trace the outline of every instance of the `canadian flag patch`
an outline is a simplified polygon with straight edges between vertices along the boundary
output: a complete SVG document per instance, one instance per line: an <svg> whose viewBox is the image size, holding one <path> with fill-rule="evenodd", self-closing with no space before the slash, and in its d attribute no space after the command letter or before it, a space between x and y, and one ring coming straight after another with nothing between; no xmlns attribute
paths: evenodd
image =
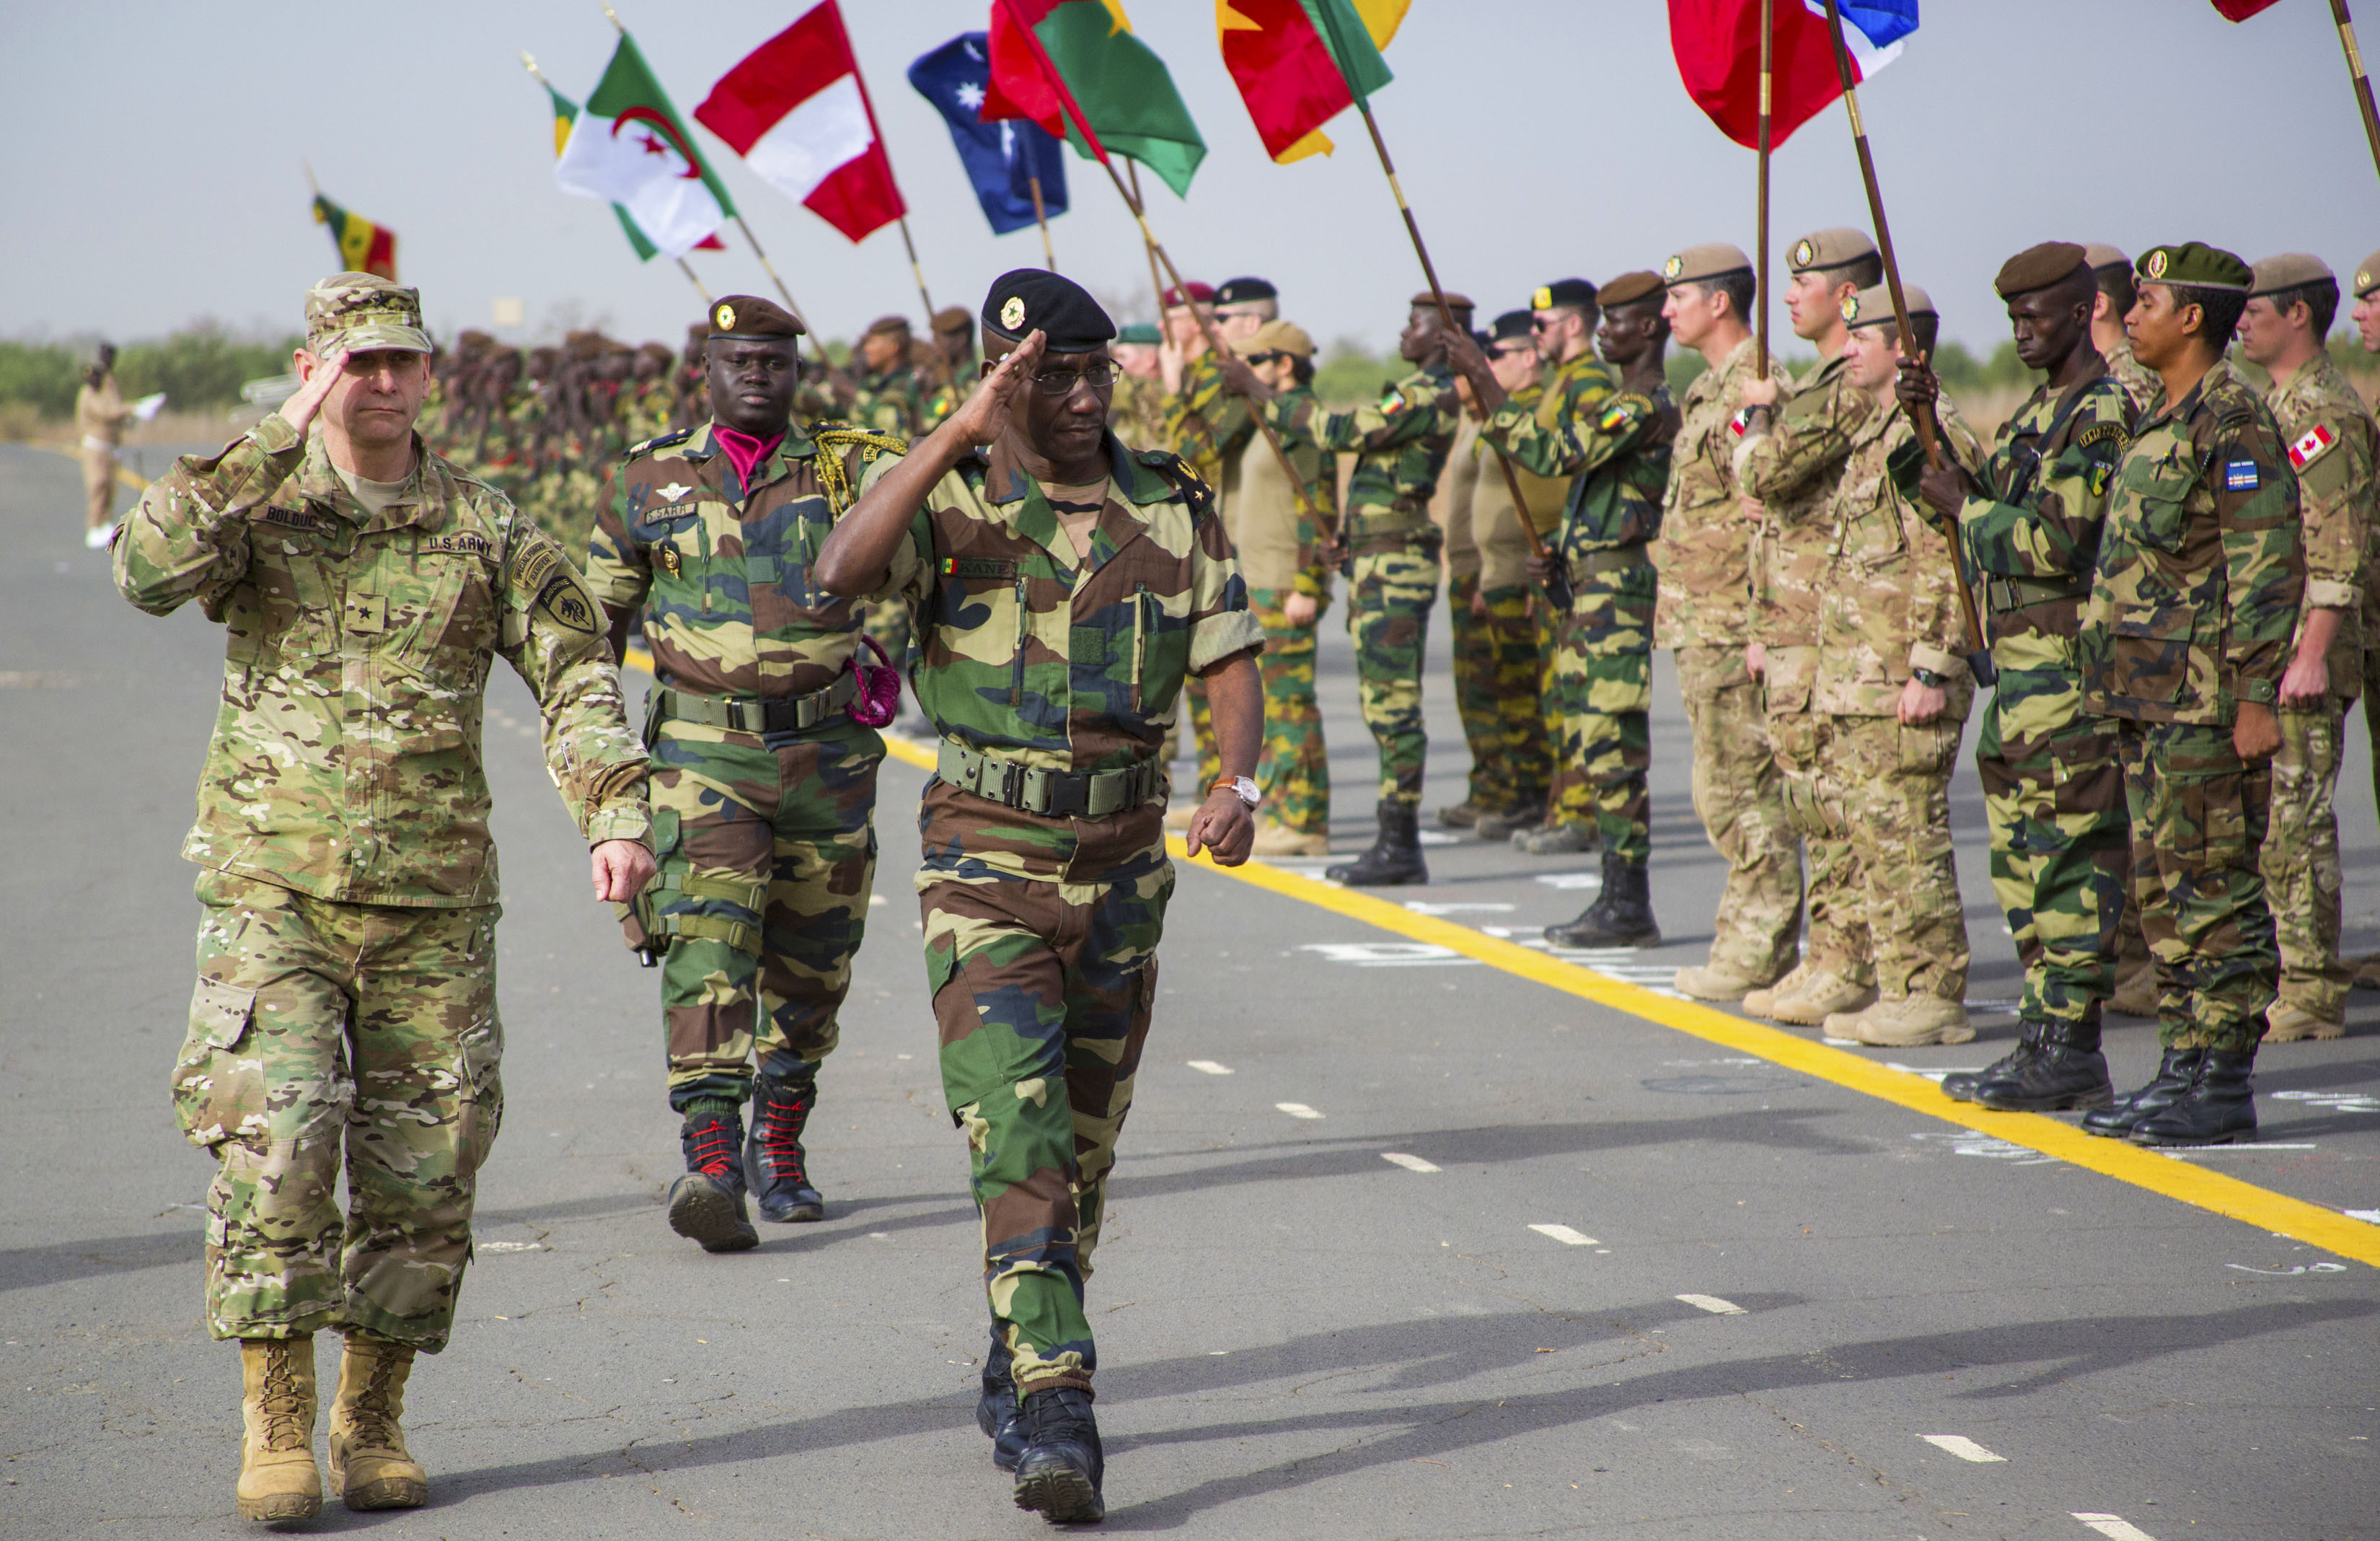
<svg viewBox="0 0 2380 1541"><path fill-rule="evenodd" d="M2289 456L2293 471L2301 471L2338 442L2336 433L2325 424L2317 423L2289 446Z"/></svg>

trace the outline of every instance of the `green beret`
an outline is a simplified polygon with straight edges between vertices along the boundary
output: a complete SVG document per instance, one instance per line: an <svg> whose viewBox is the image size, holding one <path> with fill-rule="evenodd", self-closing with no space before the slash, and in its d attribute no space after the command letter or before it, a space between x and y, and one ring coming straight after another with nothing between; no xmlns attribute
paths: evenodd
<svg viewBox="0 0 2380 1541"><path fill-rule="evenodd" d="M1161 337L1158 327L1151 324L1134 324L1122 327L1115 341L1123 344L1156 346L1160 343Z"/></svg>
<svg viewBox="0 0 2380 1541"><path fill-rule="evenodd" d="M2254 278L2252 267L2235 254L2194 240L2151 248L2135 262L2135 271L2141 280L2169 285L2247 293Z"/></svg>
<svg viewBox="0 0 2380 1541"><path fill-rule="evenodd" d="M2004 301L2029 292L2051 287L2089 270L2086 249L2077 243L2058 241L2041 242L2007 260L1995 280L1996 291Z"/></svg>

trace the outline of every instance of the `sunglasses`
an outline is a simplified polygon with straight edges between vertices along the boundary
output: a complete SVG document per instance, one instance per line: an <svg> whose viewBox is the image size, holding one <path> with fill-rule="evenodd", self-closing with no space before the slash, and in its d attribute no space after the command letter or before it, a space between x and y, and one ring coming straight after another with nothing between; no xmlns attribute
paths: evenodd
<svg viewBox="0 0 2380 1541"><path fill-rule="evenodd" d="M1117 373L1111 363L1099 363L1079 371L1051 371L1037 373L1032 378L1035 388L1043 397L1062 398L1071 396L1079 385L1085 385L1096 391L1111 388Z"/></svg>
<svg viewBox="0 0 2380 1541"><path fill-rule="evenodd" d="M1245 361L1251 364L1269 364L1294 358L1290 352L1281 350L1245 355Z"/></svg>

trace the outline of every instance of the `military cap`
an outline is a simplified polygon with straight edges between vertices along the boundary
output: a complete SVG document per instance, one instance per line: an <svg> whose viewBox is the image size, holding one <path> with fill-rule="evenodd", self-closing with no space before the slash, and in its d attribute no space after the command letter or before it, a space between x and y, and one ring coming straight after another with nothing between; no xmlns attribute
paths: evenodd
<svg viewBox="0 0 2380 1541"><path fill-rule="evenodd" d="M1474 329L1467 334L1475 345L1484 352L1490 349L1494 340L1491 335L1485 331Z"/></svg>
<svg viewBox="0 0 2380 1541"><path fill-rule="evenodd" d="M1245 276L1227 280L1213 291L1213 300L1219 307L1277 300L1279 292L1272 283L1259 277Z"/></svg>
<svg viewBox="0 0 2380 1541"><path fill-rule="evenodd" d="M1596 300L1600 306L1608 308L1630 303L1662 293L1664 287L1661 278L1653 272L1639 270L1623 274L1602 285L1596 290Z"/></svg>
<svg viewBox="0 0 2380 1541"><path fill-rule="evenodd" d="M1123 327L1117 335L1116 341L1122 344L1158 346L1161 341L1161 334L1154 324L1134 324Z"/></svg>
<svg viewBox="0 0 2380 1541"><path fill-rule="evenodd" d="M2248 264L2232 253L2194 240L2155 247L2143 254L2133 266L2142 280L2186 287L2247 292L2254 275Z"/></svg>
<svg viewBox="0 0 2380 1541"><path fill-rule="evenodd" d="M986 336L1017 344L1035 329L1045 333L1048 350L1053 353L1081 353L1098 349L1117 335L1111 319L1086 289L1062 275L1039 268L1014 269L995 280L988 292L979 316Z"/></svg>
<svg viewBox="0 0 2380 1541"><path fill-rule="evenodd" d="M2351 290L2354 298L2362 299L2376 288L2380 288L2380 251L2374 251L2364 259L2358 266L2353 276Z"/></svg>
<svg viewBox="0 0 2380 1541"><path fill-rule="evenodd" d="M1475 309L1473 301L1467 297L1452 291L1445 291L1444 301L1451 311L1468 312ZM1414 295L1408 304L1415 308L1437 310L1439 297L1429 290L1423 290Z"/></svg>
<svg viewBox="0 0 2380 1541"><path fill-rule="evenodd" d="M2095 271L2112 266L2131 267L2131 259L2123 251L2110 244L2094 241L2083 243L2085 261Z"/></svg>
<svg viewBox="0 0 2380 1541"><path fill-rule="evenodd" d="M1995 279L1995 290L2003 300L2054 285L2089 270L2085 248L2072 242L2052 241L2036 244L2007 260Z"/></svg>
<svg viewBox="0 0 2380 1541"><path fill-rule="evenodd" d="M803 324L786 310L767 299L747 295L735 295L720 299L710 307L708 339L766 340L800 336L807 332Z"/></svg>
<svg viewBox="0 0 2380 1541"><path fill-rule="evenodd" d="M878 318L869 324L863 336L893 335L908 335L911 330L911 324L905 316L897 314L888 314Z"/></svg>
<svg viewBox="0 0 2380 1541"><path fill-rule="evenodd" d="M1531 311L1518 310L1499 314L1492 323L1488 332L1492 342L1500 342L1516 339L1534 341L1534 320Z"/></svg>
<svg viewBox="0 0 2380 1541"><path fill-rule="evenodd" d="M1877 248L1866 234L1852 227L1831 227L1809 234L1795 241L1789 251L1789 269L1796 274L1831 270L1877 254Z"/></svg>
<svg viewBox="0 0 2380 1541"><path fill-rule="evenodd" d="M390 349L428 354L435 350L423 326L419 291L373 275L349 271L328 276L308 291L305 307L308 351L322 359L342 350L354 353Z"/></svg>
<svg viewBox="0 0 2380 1541"><path fill-rule="evenodd" d="M1188 304L1210 303L1215 300L1216 292L1212 286L1194 280L1185 282L1188 294ZM1183 287L1166 287L1161 296L1162 306L1169 310L1180 308L1185 304L1183 295Z"/></svg>
<svg viewBox="0 0 2380 1541"><path fill-rule="evenodd" d="M1841 301L1840 312L1847 325L1852 329L1897 323L1888 286L1880 284L1861 290ZM1939 316L1926 291L1915 286L1903 285L1902 296L1912 320L1921 316Z"/></svg>
<svg viewBox="0 0 2380 1541"><path fill-rule="evenodd" d="M1242 345L1243 353L1251 357L1271 352L1283 352L1302 358L1311 358L1316 350L1311 336L1294 324L1278 319L1267 322Z"/></svg>
<svg viewBox="0 0 2380 1541"><path fill-rule="evenodd" d="M2252 266L2251 298L2326 282L2336 282L2336 275L2319 259L2304 253L2284 253L2257 261Z"/></svg>
<svg viewBox="0 0 2380 1541"><path fill-rule="evenodd" d="M1665 286L1703 283L1740 274L1750 275L1754 269L1751 260L1742 250L1730 244L1720 242L1692 246L1671 255L1662 265L1661 277Z"/></svg>
<svg viewBox="0 0 2380 1541"><path fill-rule="evenodd" d="M1563 306L1591 307L1597 303L1597 292L1595 284L1582 278L1569 277L1540 286L1533 291L1529 302L1531 310L1542 310Z"/></svg>
<svg viewBox="0 0 2380 1541"><path fill-rule="evenodd" d="M975 324L975 317L962 307L951 306L935 312L931 318L931 330L938 335L959 335L972 332Z"/></svg>

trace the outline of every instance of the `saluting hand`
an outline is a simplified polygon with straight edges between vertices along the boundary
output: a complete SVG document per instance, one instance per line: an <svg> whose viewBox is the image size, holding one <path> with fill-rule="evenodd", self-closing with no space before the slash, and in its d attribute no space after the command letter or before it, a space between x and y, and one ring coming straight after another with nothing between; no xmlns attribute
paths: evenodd
<svg viewBox="0 0 2380 1541"><path fill-rule="evenodd" d="M949 421L950 428L978 448L996 442L1008 428L1014 400L1033 373L1046 349L1046 333L1037 328L985 377Z"/></svg>
<svg viewBox="0 0 2380 1541"><path fill-rule="evenodd" d="M308 375L296 393L281 405L277 412L300 436L304 436L330 392L343 376L350 355L346 349L342 349L326 358L314 361Z"/></svg>

